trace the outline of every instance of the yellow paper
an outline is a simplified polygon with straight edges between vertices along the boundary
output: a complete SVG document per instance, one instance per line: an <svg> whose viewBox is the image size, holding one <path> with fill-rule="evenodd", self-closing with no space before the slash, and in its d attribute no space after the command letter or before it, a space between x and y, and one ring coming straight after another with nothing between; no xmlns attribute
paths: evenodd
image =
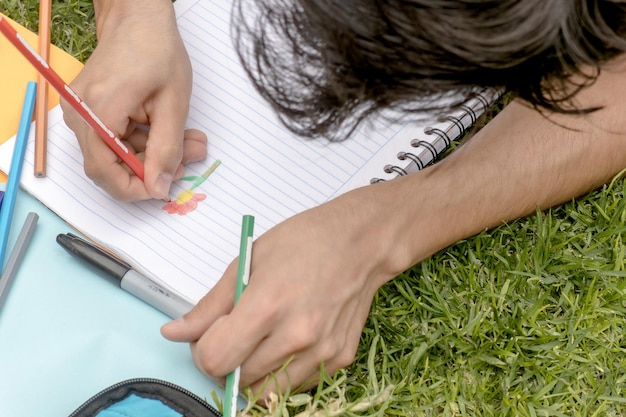
<svg viewBox="0 0 626 417"><path fill-rule="evenodd" d="M4 36L0 33L0 143L4 142L11 137L16 134L28 81L37 81L37 72L34 68L23 56ZM82 63L53 44L50 49L50 55L49 64L61 77L65 81L69 83L79 72L82 68ZM38 36L19 24L3 15L18 31L34 49L38 51ZM59 96L53 88L49 87L48 105L50 109L59 103Z"/></svg>

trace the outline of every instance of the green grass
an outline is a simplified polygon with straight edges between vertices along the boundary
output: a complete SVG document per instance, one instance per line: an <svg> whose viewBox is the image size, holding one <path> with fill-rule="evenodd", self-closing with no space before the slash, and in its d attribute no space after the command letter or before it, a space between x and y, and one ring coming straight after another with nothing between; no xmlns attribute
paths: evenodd
<svg viewBox="0 0 626 417"><path fill-rule="evenodd" d="M626 416L626 342L624 293L626 289L626 216L625 183L620 180L562 206L502 226L461 242L424 261L381 288L376 297L354 364L332 376L325 375L317 389L289 397L276 398L269 410L253 405L245 415L296 415L474 416ZM53 42L83 61L87 58L95 42L91 1L54 1ZM1 11L36 31L38 2L5 0L0 5Z"/></svg>
<svg viewBox="0 0 626 417"><path fill-rule="evenodd" d="M63 1L53 0L52 7L51 42L68 52L81 61L85 61L90 55L96 43L95 26L92 0L71 0ZM0 5L0 11L33 31L38 32L39 1L29 0L1 0Z"/></svg>

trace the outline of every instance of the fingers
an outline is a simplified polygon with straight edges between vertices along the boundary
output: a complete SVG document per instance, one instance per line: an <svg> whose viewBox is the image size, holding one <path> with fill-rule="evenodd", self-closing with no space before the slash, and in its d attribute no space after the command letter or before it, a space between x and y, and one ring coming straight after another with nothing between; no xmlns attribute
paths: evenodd
<svg viewBox="0 0 626 417"><path fill-rule="evenodd" d="M306 314L295 320L291 317L288 323L280 326L265 339L257 347L244 361L240 379L242 386L250 386L255 392L259 390L267 376L269 370L273 370L271 377L281 390L294 389L304 384L308 385L315 382L320 364L324 365L326 371L332 374L338 369L348 365L353 361L358 345L363 324L370 305L365 299L362 303L358 302L346 305L337 316L326 316L323 310ZM263 388L264 395L275 391L275 385Z"/></svg>
<svg viewBox="0 0 626 417"><path fill-rule="evenodd" d="M145 186L149 194L156 199L161 199L168 196L171 183L174 179L174 175L183 158L183 128L184 118L180 118L175 115L168 118L159 117L159 110L154 115L154 121L151 126L145 153Z"/></svg>
<svg viewBox="0 0 626 417"><path fill-rule="evenodd" d="M84 171L87 177L104 190L116 200L125 201L135 201L149 199L150 195L145 188L143 181L135 176L119 159L103 140L62 100L65 123L74 131L83 156ZM100 106L96 106L104 120L108 120L107 126L120 139L126 138L125 145L133 149L133 142L141 141L142 130L136 128L133 121L125 117L117 118L108 115ZM130 135L123 135L124 131Z"/></svg>
<svg viewBox="0 0 626 417"><path fill-rule="evenodd" d="M151 115L153 121L150 127L149 136L145 151L145 187L152 198L160 199L168 196L171 184L179 167L187 161L197 161L206 158L207 139L205 134L197 130L184 130L184 125L187 115L187 110L184 103L178 103L179 111L172 111L170 106L172 102L168 101L168 95L165 95L160 101L167 104L157 104Z"/></svg>
<svg viewBox="0 0 626 417"><path fill-rule="evenodd" d="M262 342L242 366L241 373L241 386L248 386L261 402L269 397L269 393L293 393L308 389L316 385L320 375L320 367L323 367L324 372L332 375L338 370L352 363L358 344L361 328L344 329L342 324L322 340L317 340L305 349L297 350L293 344L286 343L293 335L283 334L269 337ZM279 360L277 351L280 346L284 346L281 351ZM265 362L265 358L273 358L271 362ZM274 369L268 374L267 369Z"/></svg>
<svg viewBox="0 0 626 417"><path fill-rule="evenodd" d="M258 398L258 402L262 403L269 398L270 393L294 393L306 390L312 388L318 383L320 374L320 363L313 363L303 360L295 359L288 363L286 367L279 369L248 386L253 393L254 398ZM331 375L335 373L341 367L331 368L325 366L324 371Z"/></svg>
<svg viewBox="0 0 626 417"><path fill-rule="evenodd" d="M94 183L103 189L114 198L120 201L134 201L146 199L150 197L145 188L143 181L134 175L126 165L122 164L117 156L96 133L85 125L83 136L83 140L78 142L84 157L84 171L87 177L91 179ZM132 143L126 143L126 145L132 152Z"/></svg>
<svg viewBox="0 0 626 417"><path fill-rule="evenodd" d="M71 124L80 139L78 142L84 157L84 172L91 180L118 201L137 201L152 198L162 198L167 195L172 181L183 175L185 163L201 161L207 157L207 135L198 130L188 129L176 134L179 123L168 123L168 121L151 128L130 121L126 127L124 135L120 135L127 146L136 153L138 158L144 161L146 172L144 181L140 181L131 170L126 167L100 137L81 120L70 108L65 111L66 123ZM155 170L161 174L154 174ZM148 159L148 154L153 156Z"/></svg>
<svg viewBox="0 0 626 417"><path fill-rule="evenodd" d="M223 278L215 285L213 289L202 298L193 309L182 317L176 320L167 323L161 327L161 332L164 337L170 340L180 342L191 342L199 339L204 332L208 329L215 320L231 311L233 307L234 293L235 285L234 281L237 265L235 259L226 270Z"/></svg>
<svg viewBox="0 0 626 417"><path fill-rule="evenodd" d="M357 298L336 314L326 316L323 309L312 311L304 309L299 313L291 311L283 316L280 297L271 298L264 294L263 300L256 297L252 285L244 293L240 301L230 314L218 318L200 338L191 344L192 359L199 369L213 378L222 379L237 366L241 365L241 387L249 386L264 399L272 392L293 390L316 384L320 363L324 364L329 374L351 363L357 348L361 330L370 305L366 299Z"/></svg>
<svg viewBox="0 0 626 417"><path fill-rule="evenodd" d="M204 160L207 155L207 137L204 132L194 129L188 129L184 131L182 162L178 166L174 176L175 181L184 175L185 164L197 162ZM144 158L145 149L148 142L148 132L147 128L141 128L136 130L131 134L129 134L126 140L138 155L140 159Z"/></svg>
<svg viewBox="0 0 626 417"><path fill-rule="evenodd" d="M183 153L183 158L182 163L184 164L202 161L207 157L207 144L208 142L207 135L203 132L196 129L187 129L184 134Z"/></svg>
<svg viewBox="0 0 626 417"><path fill-rule="evenodd" d="M260 343L268 337L275 323L276 307L271 306L273 300L266 298L260 302L248 288L242 295L238 304L229 314L221 317L214 322L206 332L191 346L192 356L197 367L210 376L215 378L224 377L238 366L256 350Z"/></svg>

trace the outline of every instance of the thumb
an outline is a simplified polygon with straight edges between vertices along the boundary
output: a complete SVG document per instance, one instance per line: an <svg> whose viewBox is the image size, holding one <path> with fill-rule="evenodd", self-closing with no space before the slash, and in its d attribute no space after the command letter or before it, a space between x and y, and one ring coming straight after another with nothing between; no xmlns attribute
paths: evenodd
<svg viewBox="0 0 626 417"><path fill-rule="evenodd" d="M235 290L235 281L236 261L230 264L222 278L212 290L203 297L193 309L183 316L173 321L164 324L161 328L161 333L166 339L179 342L191 342L199 339L216 320L221 317L230 313L233 307L234 294Z"/></svg>

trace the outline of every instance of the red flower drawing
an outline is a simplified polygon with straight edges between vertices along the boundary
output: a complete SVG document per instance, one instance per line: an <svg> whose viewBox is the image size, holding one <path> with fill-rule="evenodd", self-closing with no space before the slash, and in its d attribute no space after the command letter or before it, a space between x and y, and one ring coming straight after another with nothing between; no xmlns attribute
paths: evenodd
<svg viewBox="0 0 626 417"><path fill-rule="evenodd" d="M198 202L205 200L208 196L206 194L196 193L193 190L207 180L209 177L221 163L221 161L217 160L200 176L190 176L181 178L181 180L194 182L191 187L181 192L176 199L161 207L169 214L177 214L183 216L195 210L198 206Z"/></svg>
<svg viewBox="0 0 626 417"><path fill-rule="evenodd" d="M185 215L193 211L197 208L199 201L203 201L207 197L206 194L199 193L195 193L191 190L185 190L180 193L176 199L165 205L161 208L171 214Z"/></svg>

